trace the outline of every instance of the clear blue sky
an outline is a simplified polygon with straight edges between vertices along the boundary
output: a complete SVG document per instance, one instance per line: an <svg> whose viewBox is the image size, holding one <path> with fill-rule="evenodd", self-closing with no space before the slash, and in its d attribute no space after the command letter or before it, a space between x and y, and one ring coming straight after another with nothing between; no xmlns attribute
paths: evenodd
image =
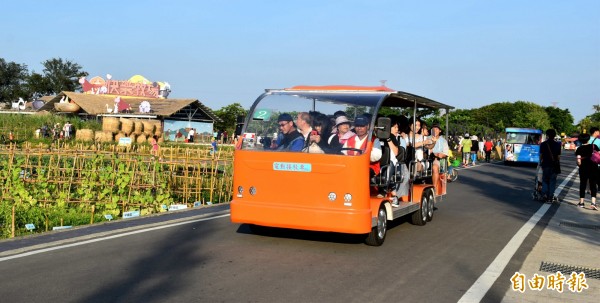
<svg viewBox="0 0 600 303"><path fill-rule="evenodd" d="M600 0L543 1L503 0L481 1L406 1L400 0L328 1L324 0L284 1L202 1L63 1L5 0L0 26L0 58L29 66L30 71L42 72L41 62L58 57L78 63L93 77L110 73L114 79L126 79L138 73L153 81L168 81L171 85L173 98L196 98L214 110L237 101L247 108L265 88L282 88L300 84L317 85L337 84L378 85L386 79L388 87L421 95L464 109L475 108L498 102L524 100L543 105L569 109L577 122L592 111L592 105L600 103Z"/></svg>

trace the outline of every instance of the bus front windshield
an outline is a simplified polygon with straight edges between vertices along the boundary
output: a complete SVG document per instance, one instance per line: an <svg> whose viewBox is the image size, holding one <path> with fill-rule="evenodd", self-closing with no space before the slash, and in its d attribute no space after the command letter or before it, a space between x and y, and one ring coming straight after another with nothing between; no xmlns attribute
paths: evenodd
<svg viewBox="0 0 600 303"><path fill-rule="evenodd" d="M507 133L507 143L514 144L530 144L535 145L540 144L541 134L533 133L518 133L511 132Z"/></svg>
<svg viewBox="0 0 600 303"><path fill-rule="evenodd" d="M337 129L334 115L339 115L342 111L350 122L348 123L352 129L352 122L358 116L365 114L372 114L378 101L385 96L379 93L354 95L329 93L298 93L283 91L265 93L256 103L249 113L249 119L242 135L242 142L241 149L259 151L289 151L274 147L276 142L284 136L283 131L293 132L298 131L298 114L303 113L310 113L312 133L317 132L322 140L329 140ZM279 125L287 122L277 120L283 114L289 114L293 120L293 125L288 122L284 129Z"/></svg>

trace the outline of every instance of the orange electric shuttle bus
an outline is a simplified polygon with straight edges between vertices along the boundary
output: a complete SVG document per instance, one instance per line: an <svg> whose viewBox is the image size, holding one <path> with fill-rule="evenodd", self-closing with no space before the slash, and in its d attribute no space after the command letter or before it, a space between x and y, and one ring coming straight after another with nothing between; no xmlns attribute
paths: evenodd
<svg viewBox="0 0 600 303"><path fill-rule="evenodd" d="M371 87L357 86L298 86L286 89L267 89L253 104L246 119L237 143L234 160L234 191L231 203L231 222L248 224L252 230L269 227L355 234L364 234L366 244L377 246L383 244L387 231L387 222L408 214L415 225L424 225L433 218L434 204L440 201L446 193L446 181L445 174L447 161L439 158L440 176L433 179L433 159L415 157L415 149L407 148L413 153L407 157L405 169L399 169L399 164L394 162L385 142L390 136L390 118L377 115L384 108L397 112L410 112L409 122L413 124L420 108L445 109L447 138L448 111L453 107L416 95L390 89L384 86ZM340 115L343 111L346 117L336 120L349 122L351 128L355 127L354 122L361 127L367 127L367 139L361 148L350 148L348 143L331 149L326 148L337 144L322 144L320 149L311 143L310 136L319 135L321 140L339 140L327 134L335 131L334 114ZM325 129L321 128L321 133L308 132L303 122L305 135L292 134L300 124L297 120L300 113L308 113L315 117L315 111L321 117L327 117ZM391 195L400 183L408 187L408 194L400 197ZM373 148L382 150L376 152L382 156L374 162L371 157ZM290 142L292 138L303 141L298 145L296 141Z"/></svg>

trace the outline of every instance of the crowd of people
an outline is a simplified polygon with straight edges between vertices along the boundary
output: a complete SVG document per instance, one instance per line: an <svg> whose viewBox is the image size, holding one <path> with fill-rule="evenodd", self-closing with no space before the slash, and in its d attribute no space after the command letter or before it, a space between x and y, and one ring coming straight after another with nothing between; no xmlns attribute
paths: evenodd
<svg viewBox="0 0 600 303"><path fill-rule="evenodd" d="M389 138L379 138L375 135L371 136L372 147L369 152L370 162L369 168L371 181L381 173L382 163L387 161L386 165L394 168L402 176L406 176L410 173L427 171L433 180L438 180L440 172L440 160L450 158L453 149L462 154L462 166L475 166L479 161L490 162L493 154L499 159L511 157L510 145L503 140L484 136L481 140L477 135L466 134L446 139L442 135L442 128L437 123L430 127L419 118L412 119L399 115L390 115L391 126ZM368 140L372 116L368 114L359 115L352 122L343 111L338 111L331 117L319 112L300 112L294 117L287 113L280 114L277 120L279 131L275 137L262 143L266 150L352 155L359 155L367 152ZM600 151L600 131L595 127L590 130L590 134L583 134L578 138L581 143L576 152L580 178L580 207L584 207L586 188L591 195L591 208L597 210L596 201L597 188L600 181L599 166L590 159L593 151ZM548 139L540 144L541 193L545 201L551 203L557 200L554 194L557 176L560 172L559 162L562 146L560 142L555 141L556 133L555 129L547 129L546 134ZM390 191L392 199L408 194L408 178L400 178ZM378 197L383 198L386 193L380 190ZM437 182L432 182L435 188Z"/></svg>
<svg viewBox="0 0 600 303"><path fill-rule="evenodd" d="M53 126L49 126L44 123L40 128L36 129L35 134L36 138L50 138L54 140L63 139L67 140L73 138L75 134L75 127L68 121L62 125L59 123L54 124Z"/></svg>
<svg viewBox="0 0 600 303"><path fill-rule="evenodd" d="M338 111L331 117L319 112L299 112L295 118L287 113L279 114L277 121L279 131L273 139L263 141L263 148L269 150L352 155L359 155L367 152L369 134L373 131L370 127L372 116L368 114L359 115L352 122L344 111ZM440 160L448 158L449 152L448 142L442 135L442 129L438 124L431 126L431 134L425 123L418 118L411 122L407 117L399 115L390 115L391 126L389 138L379 138L375 135L371 136L371 149L368 153L370 163L369 168L371 180L376 180L377 176L382 174L383 166L393 171L390 175L408 176L410 165L414 171L421 172L428 172L427 176L435 180L439 179L440 169ZM398 198L408 194L408 177L400 178L387 193L380 190L378 197L382 198L389 193L394 202L393 206L398 206Z"/></svg>
<svg viewBox="0 0 600 303"><path fill-rule="evenodd" d="M600 185L600 163L594 161L593 153L600 152L600 130L596 127L592 127L588 133L579 134L578 138L579 144L575 151L576 160L580 181L579 195L580 199L578 205L581 208L585 207L585 196L589 193L591 197L590 209L597 210L596 197L598 189ZM539 195L541 200L550 203L559 201L555 194L557 178L561 171L560 159L562 151L562 143L556 139L557 132L553 129L548 129L545 133L547 139L540 144L540 159L537 178L539 185L536 191Z"/></svg>
<svg viewBox="0 0 600 303"><path fill-rule="evenodd" d="M469 133L465 133L464 137L460 137L457 150L462 153L462 166L464 167L477 165L477 161L482 160L487 163L491 163L492 154L496 146L503 146L502 139L497 139L494 143L491 137L487 137L480 139L475 135L469 135ZM506 146L507 155L511 156L510 150L510 146ZM499 152L497 158L503 157Z"/></svg>

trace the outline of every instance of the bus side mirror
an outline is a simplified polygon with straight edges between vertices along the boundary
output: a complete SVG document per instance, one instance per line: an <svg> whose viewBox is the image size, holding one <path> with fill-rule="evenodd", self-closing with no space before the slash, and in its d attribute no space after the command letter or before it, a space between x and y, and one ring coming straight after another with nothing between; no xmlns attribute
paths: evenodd
<svg viewBox="0 0 600 303"><path fill-rule="evenodd" d="M377 120L377 126L375 127L376 131L376 135L378 139L388 139L390 136L391 123L391 119L387 117L379 117Z"/></svg>

